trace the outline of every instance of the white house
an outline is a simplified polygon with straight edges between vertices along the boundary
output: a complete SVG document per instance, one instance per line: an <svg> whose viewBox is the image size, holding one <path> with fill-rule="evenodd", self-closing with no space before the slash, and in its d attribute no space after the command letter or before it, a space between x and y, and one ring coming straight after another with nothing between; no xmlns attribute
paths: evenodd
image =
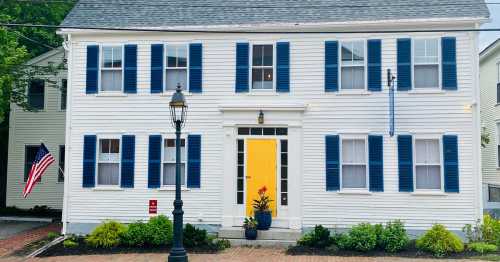
<svg viewBox="0 0 500 262"><path fill-rule="evenodd" d="M483 50L480 54L480 78L481 100L481 111L482 131L489 139L489 141L482 150L483 191L483 195L484 209L497 215L500 208L500 162L499 158L500 142L500 109L497 107L500 102L500 38Z"/></svg>
<svg viewBox="0 0 500 262"><path fill-rule="evenodd" d="M478 56L477 33L459 30L477 28L489 18L488 10L483 0L445 1L400 1L396 4L380 1L284 1L247 1L231 0L195 1L87 1L79 2L66 18L59 33L65 36L69 48L68 103L66 123L66 155L63 221L65 233L86 233L103 220L112 219L127 222L148 219L148 200L157 200L159 213L171 216L173 192L174 131L170 122L168 103L177 83L184 87L189 109L182 142L184 221L216 229L242 225L243 218L251 214L251 201L260 187L266 186L273 201L273 227L304 229L320 224L330 227L345 228L361 222L376 223L402 219L409 230L419 232L439 222L456 231L482 217ZM395 136L390 136L389 91L386 78L387 68L396 75L395 110ZM261 111L264 116L263 124L257 121Z"/></svg>
<svg viewBox="0 0 500 262"><path fill-rule="evenodd" d="M67 83L66 72L63 70L55 75L41 76L30 81L26 91L28 103L37 111L27 111L21 107L11 103L9 134L6 201L7 206L15 206L19 208L28 209L38 205L61 210L63 206L64 175L59 167L64 169L65 141L66 87ZM30 195L25 200L22 193L28 178L28 174L41 142L45 144L57 162L49 167ZM24 66L46 66L50 63L56 66L62 63L65 55L62 47L50 51L28 61Z"/></svg>

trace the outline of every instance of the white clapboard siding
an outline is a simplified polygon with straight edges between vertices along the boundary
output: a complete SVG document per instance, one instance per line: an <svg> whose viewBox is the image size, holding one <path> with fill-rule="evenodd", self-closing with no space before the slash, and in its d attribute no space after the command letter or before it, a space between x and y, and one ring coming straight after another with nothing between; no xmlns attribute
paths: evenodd
<svg viewBox="0 0 500 262"><path fill-rule="evenodd" d="M30 112L26 111L14 104L11 105L10 120L8 157L7 192L7 206L15 206L21 208L31 208L37 205L41 206L45 205L51 208L62 209L64 184L58 180L59 146L65 144L65 110L60 110L61 97L60 90L61 80L66 78L66 72L62 71L52 80L57 82L58 88L46 83L45 90L45 109L37 112ZM25 151L25 145L39 145L42 140L57 161L49 167L39 183L34 188L31 194L25 200L21 194L25 185L23 179L24 175ZM63 61L64 55L64 50L60 48L42 55L28 62L29 64L38 65L46 65L51 62L57 65Z"/></svg>
<svg viewBox="0 0 500 262"><path fill-rule="evenodd" d="M309 228L317 224L342 227L365 221L380 222L401 218L412 229L426 228L437 221L458 231L464 224L473 222L478 218L477 205L477 183L479 174L473 170L473 118L468 106L472 103L475 74L473 55L475 35L467 33L433 33L424 35L432 37L457 36L457 55L458 91L431 93L397 92L396 97L396 133L429 134L453 133L459 136L460 193L437 196L420 196L398 192L397 148L396 139L388 137L388 95L384 70L389 68L396 73L396 39L420 34L339 35L327 34L198 34L136 33L126 34L72 35L72 59L71 152L70 181L68 185L67 222L72 223L94 223L106 219L117 219L126 222L147 218L148 199L158 199L159 212L171 215L174 192L147 189L148 134L172 131L168 106L170 95L150 94L150 44L159 42L174 43L202 42L203 46L203 94L188 94L186 98L189 104L188 121L184 131L202 135L202 160L201 189L183 191L185 222L221 225L222 221L222 206L224 195L236 193L223 191L223 114L217 106L224 103L237 104L241 102L258 104L267 103L284 104L298 101L308 105L303 117L303 136L302 191L288 193L302 195L302 225ZM376 133L384 135L384 192L367 195L351 195L325 191L324 135L338 133ZM324 92L324 40L382 39L383 91L364 95L345 95ZM82 165L83 135L88 134L117 134L128 133L136 135L135 188L116 191L106 191L82 188ZM290 42L290 93L265 95L251 94L235 94L235 43L242 41L273 43L281 40ZM86 45L96 43L138 43L138 93L121 96L85 95Z"/></svg>

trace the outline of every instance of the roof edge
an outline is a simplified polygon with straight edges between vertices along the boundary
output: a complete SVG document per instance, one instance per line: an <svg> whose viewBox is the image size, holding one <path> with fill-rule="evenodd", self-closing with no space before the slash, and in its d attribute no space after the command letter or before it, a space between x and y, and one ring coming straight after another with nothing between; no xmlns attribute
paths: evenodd
<svg viewBox="0 0 500 262"><path fill-rule="evenodd" d="M49 58L62 52L64 52L64 48L61 46L59 47L44 53L38 56L31 59L24 63L26 65L32 65L43 61Z"/></svg>

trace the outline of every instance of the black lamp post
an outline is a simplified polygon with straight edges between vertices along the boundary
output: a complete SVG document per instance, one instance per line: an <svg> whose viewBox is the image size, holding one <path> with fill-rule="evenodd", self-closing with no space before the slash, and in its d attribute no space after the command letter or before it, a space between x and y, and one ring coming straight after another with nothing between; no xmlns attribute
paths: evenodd
<svg viewBox="0 0 500 262"><path fill-rule="evenodd" d="M176 166L175 189L175 195L173 217L173 245L168 258L168 262L188 261L187 254L183 246L183 211L182 209L183 203L181 199L181 162L180 143L181 127L185 124L187 109L186 101L182 92L180 84L178 84L176 91L173 95L170 103L169 103L172 122L176 130L176 140L175 144L176 148Z"/></svg>

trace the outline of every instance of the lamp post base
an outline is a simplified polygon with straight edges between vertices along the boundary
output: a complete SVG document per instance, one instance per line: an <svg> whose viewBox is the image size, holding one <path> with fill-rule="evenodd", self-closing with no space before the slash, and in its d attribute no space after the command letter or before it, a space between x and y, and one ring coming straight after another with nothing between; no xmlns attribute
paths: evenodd
<svg viewBox="0 0 500 262"><path fill-rule="evenodd" d="M168 258L168 262L187 262L188 260L188 258L186 252L183 248L179 249L172 249L170 253Z"/></svg>

